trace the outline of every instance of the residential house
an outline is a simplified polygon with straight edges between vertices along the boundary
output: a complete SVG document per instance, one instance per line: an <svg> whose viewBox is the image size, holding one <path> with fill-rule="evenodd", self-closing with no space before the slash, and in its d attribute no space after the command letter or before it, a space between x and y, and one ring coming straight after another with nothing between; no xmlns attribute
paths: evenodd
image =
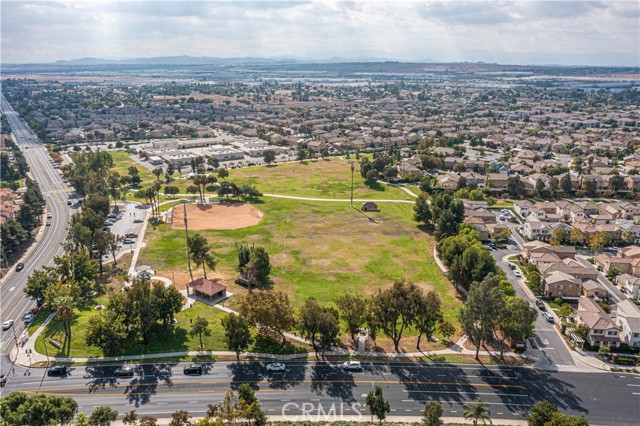
<svg viewBox="0 0 640 426"><path fill-rule="evenodd" d="M603 345L611 347L619 347L621 342L618 327L605 311L593 300L584 297L579 299L576 321L578 325L585 324L589 329L589 333L586 341L593 347L598 347Z"/></svg>
<svg viewBox="0 0 640 426"><path fill-rule="evenodd" d="M542 283L543 287L543 292L546 297L554 298L559 297L563 299L578 299L582 291L582 284L580 280L569 274L561 271L555 271L543 275Z"/></svg>
<svg viewBox="0 0 640 426"><path fill-rule="evenodd" d="M547 223L542 221L536 217L533 212L527 219L523 227L523 235L530 240L537 240L546 241L550 238L551 234L550 230Z"/></svg>
<svg viewBox="0 0 640 426"><path fill-rule="evenodd" d="M482 175L477 173L471 172L464 172L459 175L465 179L468 185L473 183L476 184L478 188L483 188L485 185L485 177Z"/></svg>
<svg viewBox="0 0 640 426"><path fill-rule="evenodd" d="M590 298L605 299L607 294L607 290L603 287L601 283L597 281L589 279L582 283L583 296Z"/></svg>
<svg viewBox="0 0 640 426"><path fill-rule="evenodd" d="M620 339L626 344L633 347L640 347L640 310L634 303L627 299L617 302L616 317L616 322L620 330Z"/></svg>
<svg viewBox="0 0 640 426"><path fill-rule="evenodd" d="M499 191L507 189L508 175L499 173L490 173L486 175L486 186L492 190Z"/></svg>
<svg viewBox="0 0 640 426"><path fill-rule="evenodd" d="M616 277L617 282L620 286L622 291L628 295L632 299L636 300L640 300L640 277L635 277L629 274L622 274Z"/></svg>
<svg viewBox="0 0 640 426"><path fill-rule="evenodd" d="M530 201L526 200L518 200L514 202L514 209L517 214L521 217L524 218L528 217L531 213L533 209L534 206Z"/></svg>
<svg viewBox="0 0 640 426"><path fill-rule="evenodd" d="M454 174L444 174L442 175L438 175L436 179L437 179L439 185L444 189L451 189L453 190L457 189L458 181L461 176Z"/></svg>
<svg viewBox="0 0 640 426"><path fill-rule="evenodd" d="M640 258L640 246L637 246L633 245L635 246L630 246L622 248L620 248L618 252L619 252L620 257L627 258Z"/></svg>

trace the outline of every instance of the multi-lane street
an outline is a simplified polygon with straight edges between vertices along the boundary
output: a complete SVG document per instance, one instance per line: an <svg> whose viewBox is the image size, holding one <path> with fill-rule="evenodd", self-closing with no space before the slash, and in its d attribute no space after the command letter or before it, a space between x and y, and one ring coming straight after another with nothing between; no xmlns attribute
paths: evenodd
<svg viewBox="0 0 640 426"><path fill-rule="evenodd" d="M35 270L51 263L54 257L63 253L61 245L65 238L71 214L71 208L66 203L70 191L68 186L63 182L61 174L52 166L45 148L28 126L13 110L3 96L1 102L2 110L11 125L15 137L29 164L31 177L38 182L46 202L46 212L51 214L51 226L45 226L43 233L39 235L30 254L24 261L25 268L18 272L12 269L3 279L0 289L0 304L1 308L0 321L12 319L16 321L11 329L2 332L0 336L0 349L2 356L2 375L10 366L8 359L8 354L15 345L15 337L20 337L26 328L21 316L36 304L25 296L23 290L28 276Z"/></svg>
<svg viewBox="0 0 640 426"><path fill-rule="evenodd" d="M225 362L205 364L204 374L200 376L183 375L184 364L171 363L135 366L134 377L114 377L115 366L72 367L66 377L46 377L42 369L17 368L5 391L43 392L74 397L83 411L91 413L96 406L110 405L121 413L134 409L139 413L165 418L176 410L185 409L195 416L204 416L208 405L222 400L226 391L246 382L255 389L264 410L271 416L302 416L304 411L313 417L306 420L325 420L323 416L334 408L337 416L368 415L363 396L376 385L382 387L385 396L390 402L392 416L420 416L426 403L435 400L443 404L445 417L462 417L462 404L480 398L490 406L492 418L521 419L535 402L547 399L566 413L573 415L584 413L593 425L637 426L640 415L640 376L620 373L578 373L539 371L529 368L501 366L481 366L446 364L439 365L407 362L389 363L364 363L362 372L344 372L339 363L287 362L286 372L268 373L264 363L254 362L233 363ZM327 420L339 420L338 416Z"/></svg>

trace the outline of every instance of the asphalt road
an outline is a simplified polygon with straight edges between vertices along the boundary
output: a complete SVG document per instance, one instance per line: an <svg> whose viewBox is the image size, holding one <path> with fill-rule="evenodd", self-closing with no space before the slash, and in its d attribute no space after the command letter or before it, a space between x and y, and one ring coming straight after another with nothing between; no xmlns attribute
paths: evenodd
<svg viewBox="0 0 640 426"><path fill-rule="evenodd" d="M304 410L314 417L305 420L324 420L323 415L335 407L336 415L351 416L361 414L368 416L363 397L375 386L381 386L392 408L390 415L420 416L426 403L434 400L442 403L445 416L462 416L463 404L479 398L489 404L492 418L521 419L534 402L547 399L567 414L576 415L584 413L593 425L637 426L640 415L640 376L620 373L573 373L540 371L525 367L479 366L447 364L439 365L406 362L390 363L363 363L363 372L344 372L337 363L287 362L287 370L281 373L267 373L264 363L255 362L237 363L223 362L206 364L203 376L186 376L181 372L185 364L172 363L135 366L135 377L114 377L115 366L91 367L73 367L66 377L47 377L44 369L17 369L3 391L41 392L74 397L83 411L89 413L99 405L108 405L122 413L134 409L139 413L165 418L176 410L185 409L195 416L204 416L208 404L222 400L226 391L246 382L255 389L263 408L269 416L302 416ZM340 420L332 417L326 420Z"/></svg>
<svg viewBox="0 0 640 426"><path fill-rule="evenodd" d="M43 145L27 125L11 108L3 96L1 102L1 107L11 125L19 146L22 150L30 167L30 173L32 178L37 181L46 201L46 213L52 213L51 226L46 226L44 232L35 243L35 248L24 262L25 267L21 272L10 271L0 289L0 322L10 319L15 319L15 324L10 330L0 332L0 349L3 359L1 368L3 375L9 367L6 356L15 345L15 339L20 337L27 327L21 319L23 314L35 306L35 302L25 297L23 290L26 284L27 277L35 270L52 263L54 256L63 254L61 244L67 235L67 228L72 211L70 207L66 205L67 198L70 191L68 186L63 182L60 172L54 168Z"/></svg>

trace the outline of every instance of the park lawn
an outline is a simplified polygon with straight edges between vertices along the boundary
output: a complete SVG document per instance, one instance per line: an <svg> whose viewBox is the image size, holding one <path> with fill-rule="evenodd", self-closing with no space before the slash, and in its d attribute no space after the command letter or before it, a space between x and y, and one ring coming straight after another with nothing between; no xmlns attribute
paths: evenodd
<svg viewBox="0 0 640 426"><path fill-rule="evenodd" d="M190 351L199 351L199 336L189 336L190 321L198 316L205 318L209 321L210 336L202 336L204 350L223 351L228 350L224 344L224 333L219 321L228 314L220 310L201 303L195 302L192 307L182 311L176 315L177 324L166 329L159 324L154 326L153 333L148 346L142 348L131 338L122 355L132 355ZM102 351L98 348L86 345L85 341L86 333L86 326L92 316L97 315L99 311L95 310L96 304L106 304L108 300L106 296L88 303L80 309L77 316L72 322L72 338L70 344L66 341L61 321L54 319L38 338L35 345L36 352L46 355L45 342L50 338L63 344L63 348L59 349L47 342L47 349L49 356L66 357L103 357ZM289 345L281 350L289 353L298 352L305 352L308 348L297 345ZM258 349L264 349L256 344L251 350ZM275 348L270 348L273 352Z"/></svg>
<svg viewBox="0 0 640 426"><path fill-rule="evenodd" d="M307 298L314 297L324 303L333 304L338 297L346 293L373 295L376 290L390 286L394 281L406 277L425 290L435 290L442 298L445 318L457 325L457 310L461 305L452 287L432 259L434 239L417 229L412 222L412 204L380 203L381 212L365 214L345 203L314 202L271 198L264 197L256 206L266 214L260 224L242 229L223 231L197 231L208 239L218 264L215 272L208 275L218 278L235 294L246 294L246 290L235 284L237 256L235 244L252 244L265 247L270 255L274 288L288 294L294 306L299 308ZM146 231L147 244L140 253L139 264L149 265L160 275L171 277L175 274L186 278L186 245L183 230L170 231L168 223ZM239 297L232 297L229 302L231 307L237 306ZM202 276L201 270L194 267L194 277Z"/></svg>
<svg viewBox="0 0 640 426"><path fill-rule="evenodd" d="M149 171L131 159L129 153L125 151L109 151L113 159L114 163L114 167L111 168L112 171L118 172L121 176L128 175L128 171L129 167L134 166L137 168L140 175L143 180L146 178L149 173Z"/></svg>

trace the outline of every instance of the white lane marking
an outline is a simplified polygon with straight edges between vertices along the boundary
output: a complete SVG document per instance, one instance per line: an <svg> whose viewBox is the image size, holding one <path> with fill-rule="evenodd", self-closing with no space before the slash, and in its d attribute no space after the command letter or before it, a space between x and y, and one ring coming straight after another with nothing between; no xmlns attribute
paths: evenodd
<svg viewBox="0 0 640 426"><path fill-rule="evenodd" d="M636 387L640 387L640 384L627 384L627 386Z"/></svg>
<svg viewBox="0 0 640 426"><path fill-rule="evenodd" d="M433 393L452 394L456 394L461 393L457 391L453 391L419 390L403 390L404 393ZM524 394L499 393L485 392L487 393L479 392L470 392L476 395L492 395L499 396L522 397L527 397L530 395Z"/></svg>
<svg viewBox="0 0 640 426"><path fill-rule="evenodd" d="M200 402L198 401L190 401L187 403L192 404L196 404Z"/></svg>

